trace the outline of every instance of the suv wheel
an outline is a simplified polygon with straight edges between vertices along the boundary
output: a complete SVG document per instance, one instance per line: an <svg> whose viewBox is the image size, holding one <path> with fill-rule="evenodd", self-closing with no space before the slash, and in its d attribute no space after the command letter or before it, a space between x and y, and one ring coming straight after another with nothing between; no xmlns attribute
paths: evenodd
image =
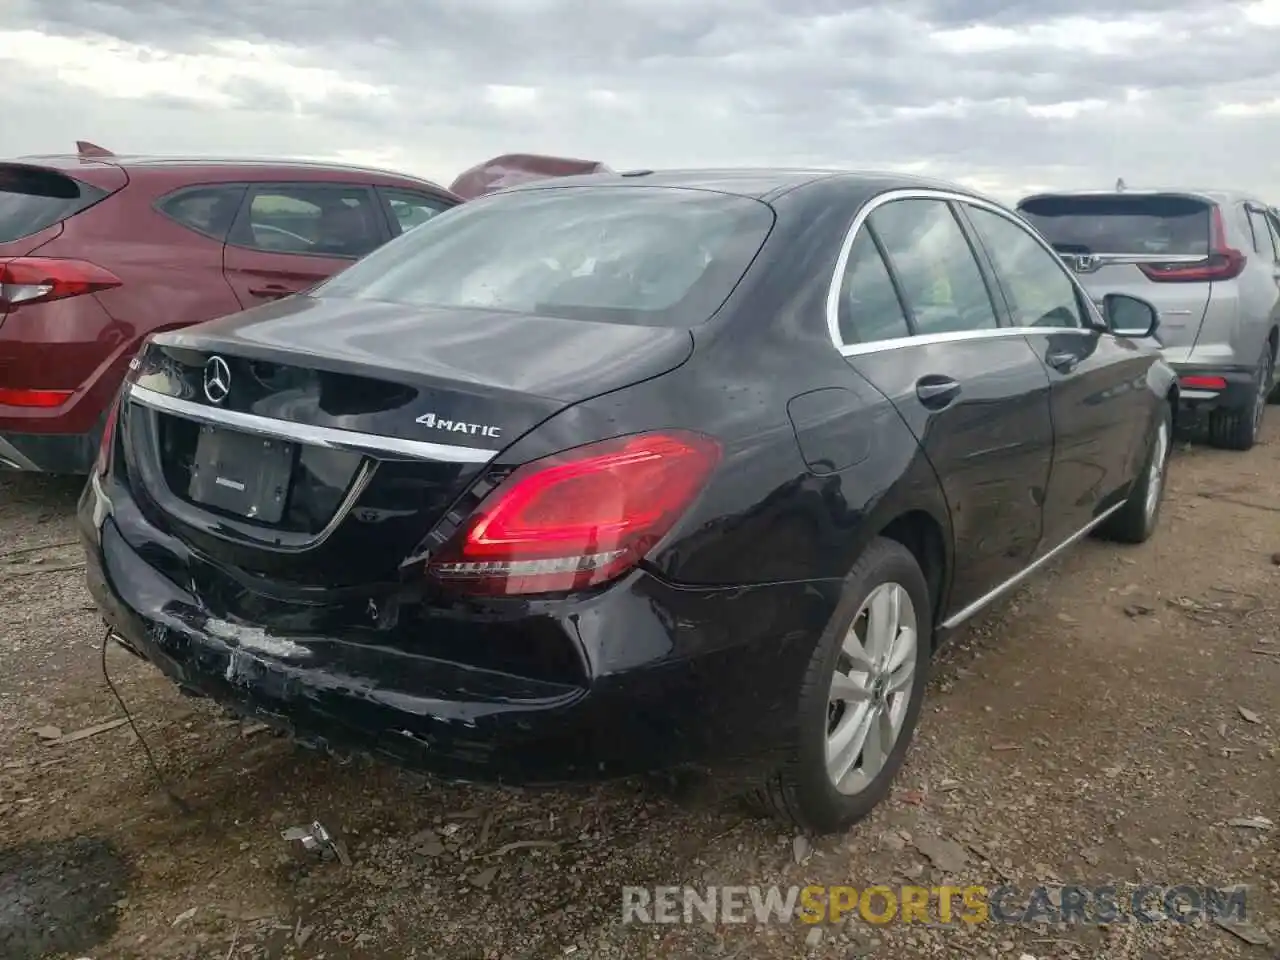
<svg viewBox="0 0 1280 960"><path fill-rule="evenodd" d="M909 747L924 696L932 644L930 593L914 555L897 541L881 538L874 540L846 578L842 601L813 653L798 694L789 758L751 798L753 804L792 826L814 833L839 832L867 815L887 794Z"/></svg>
<svg viewBox="0 0 1280 960"><path fill-rule="evenodd" d="M1264 347L1257 366L1251 400L1245 407L1232 410L1212 410L1209 417L1209 440L1212 445L1226 449L1246 451L1254 446L1260 434L1263 416L1272 387L1274 361L1269 342Z"/></svg>

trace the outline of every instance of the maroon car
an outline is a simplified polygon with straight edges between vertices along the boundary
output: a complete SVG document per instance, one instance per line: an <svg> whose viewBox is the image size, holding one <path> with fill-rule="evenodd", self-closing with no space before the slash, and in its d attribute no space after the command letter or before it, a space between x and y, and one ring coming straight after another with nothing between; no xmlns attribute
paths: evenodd
<svg viewBox="0 0 1280 960"><path fill-rule="evenodd" d="M74 474L90 472L107 412L131 359L147 335L232 313L309 288L409 228L462 201L457 195L433 183L407 176L333 164L161 159L119 156L82 142L79 154L0 161L0 467Z"/></svg>

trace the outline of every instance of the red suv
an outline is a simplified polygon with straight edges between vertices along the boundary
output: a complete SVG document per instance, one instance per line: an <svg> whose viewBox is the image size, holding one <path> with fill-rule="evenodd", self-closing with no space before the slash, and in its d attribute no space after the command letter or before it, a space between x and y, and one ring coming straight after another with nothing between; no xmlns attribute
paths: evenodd
<svg viewBox="0 0 1280 960"><path fill-rule="evenodd" d="M463 201L454 193L421 179L359 168L316 163L187 160L117 157L95 147L78 155L34 157L0 163L0 467L73 474L89 473L107 412L131 359L147 335L220 317L312 286L405 230Z"/></svg>

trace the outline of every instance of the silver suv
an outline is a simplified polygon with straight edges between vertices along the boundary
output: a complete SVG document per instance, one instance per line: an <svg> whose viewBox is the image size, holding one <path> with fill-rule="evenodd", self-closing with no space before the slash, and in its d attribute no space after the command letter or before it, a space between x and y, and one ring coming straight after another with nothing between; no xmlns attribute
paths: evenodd
<svg viewBox="0 0 1280 960"><path fill-rule="evenodd" d="M1207 412L1210 443L1230 449L1247 450L1256 443L1266 405L1273 392L1280 327L1280 220L1275 209L1252 197L1224 191L1171 190L1167 191L1121 190L1112 192L1067 192L1032 195L1019 202L1018 211L1039 229L1077 274L1090 295L1099 303L1107 292L1139 296L1159 308L1160 323L1156 333L1166 359L1178 374L1182 406Z"/></svg>

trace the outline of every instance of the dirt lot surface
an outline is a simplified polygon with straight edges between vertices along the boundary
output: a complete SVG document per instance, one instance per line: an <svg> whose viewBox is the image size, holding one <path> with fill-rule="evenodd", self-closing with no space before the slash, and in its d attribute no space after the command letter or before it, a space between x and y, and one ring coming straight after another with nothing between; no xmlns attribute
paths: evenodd
<svg viewBox="0 0 1280 960"><path fill-rule="evenodd" d="M64 482L12 477L0 480L0 959L19 960L44 954L99 958L405 957L1012 958L1271 958L1280 941L1280 664L1280 465L1280 440L1243 455L1185 446L1175 456L1161 530L1151 543L1134 549L1090 541L969 629L939 660L916 746L891 800L845 837L798 839L730 804L692 806L641 782L564 792L524 792L436 785L359 759L344 764L315 755L179 695L158 673L116 648L107 653L111 674L172 787L191 807L186 814L164 799L127 724L75 739L74 734L121 716L99 672L100 627L84 589L71 518L77 488ZM1247 926L1229 930L1207 921L1097 924L872 925L858 918L827 926L692 923L660 926L621 924L621 885L944 884L1038 884L1247 885ZM317 819L344 838L351 862L314 861L281 837L282 830Z"/></svg>

